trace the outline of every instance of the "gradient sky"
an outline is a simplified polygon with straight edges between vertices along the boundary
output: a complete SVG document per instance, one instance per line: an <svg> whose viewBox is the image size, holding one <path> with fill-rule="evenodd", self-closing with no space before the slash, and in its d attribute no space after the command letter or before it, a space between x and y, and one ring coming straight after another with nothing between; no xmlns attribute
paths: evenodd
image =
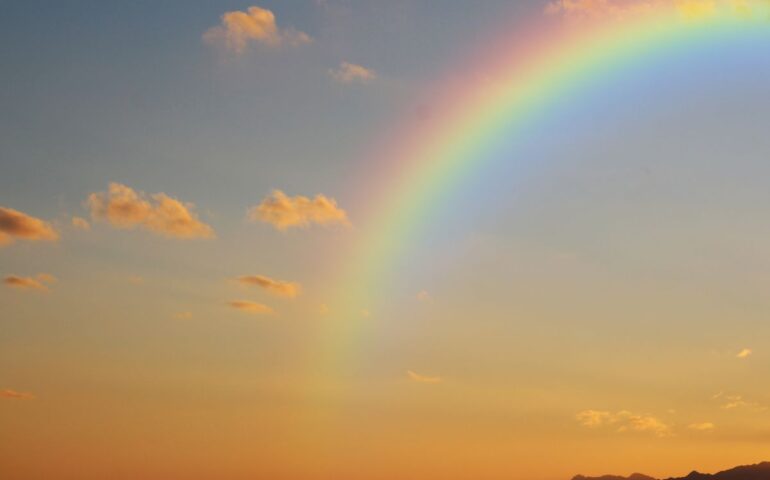
<svg viewBox="0 0 770 480"><path fill-rule="evenodd" d="M373 151L402 126L442 109L426 100L441 81L468 74L457 66L501 32L523 30L542 15L547 2L358 0L63 2L3 1L0 28L0 230L9 236L0 250L0 477L12 480L191 479L383 480L388 479L566 479L575 474L643 472L664 477L770 460L770 249L770 161L770 42L749 49L735 47L687 58L588 93L561 106L562 114L538 126L516 154L474 172L424 224L403 258L397 258L377 306L361 303L356 319L342 318L332 298L351 251L367 233L370 185L379 185ZM328 364L327 335L342 322L360 322L352 347ZM252 8L264 29L234 37L222 15ZM131 195L130 209L110 209L117 190ZM21 212L28 234L2 220L13 211ZM293 217L275 206L288 201Z"/></svg>

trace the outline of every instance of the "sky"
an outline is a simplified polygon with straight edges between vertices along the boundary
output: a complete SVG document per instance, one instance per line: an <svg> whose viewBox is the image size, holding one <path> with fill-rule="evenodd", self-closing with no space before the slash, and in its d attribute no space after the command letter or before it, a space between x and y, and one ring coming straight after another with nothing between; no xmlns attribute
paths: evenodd
<svg viewBox="0 0 770 480"><path fill-rule="evenodd" d="M501 34L526 44L538 22L605 22L652 2L395 0L136 1L132 2L6 0L0 20L0 475L9 479L275 479L279 480L490 479L559 480L576 474L643 473L665 477L770 460L770 323L770 231L768 219L770 40L679 51L620 76L604 78L555 104L557 113L527 124L523 141L501 143L427 209L412 206L418 226L393 257L371 259L368 246L374 236L397 235L399 224L386 222L377 205L395 205L403 192L388 180L411 173L409 158L391 158L424 125L440 121L458 99L435 92L485 73L472 69L477 56L507 56ZM359 263L363 257L387 271L373 280ZM680 7L700 11L718 0L682 0Z"/></svg>

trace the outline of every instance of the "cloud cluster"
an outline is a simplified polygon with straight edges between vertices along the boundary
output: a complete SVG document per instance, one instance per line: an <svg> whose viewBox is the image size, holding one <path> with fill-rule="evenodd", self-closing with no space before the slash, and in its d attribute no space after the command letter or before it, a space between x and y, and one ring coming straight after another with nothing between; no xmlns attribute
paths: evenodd
<svg viewBox="0 0 770 480"><path fill-rule="evenodd" d="M57 279L53 275L42 273L33 278L34 277L22 277L15 275L9 275L4 278L3 282L6 286L22 290L29 290L48 291L48 284L56 283Z"/></svg>
<svg viewBox="0 0 770 480"><path fill-rule="evenodd" d="M86 202L94 220L106 220L114 227L124 229L130 229L141 227L164 236L187 239L194 238L209 238L214 237L214 231L210 226L200 221L194 210L194 206L189 203L183 203L163 193L159 193L148 196L142 192L138 192L129 187L119 183L110 183L108 192L99 192L90 194Z"/></svg>
<svg viewBox="0 0 770 480"><path fill-rule="evenodd" d="M336 224L346 226L350 225L346 212L338 206L335 200L320 194L316 195L313 199L303 196L290 197L280 190L274 190L272 195L266 198L258 205L251 208L248 213L248 218L253 221L259 221L271 224L277 229L283 231L295 227L307 227L313 224L324 225L324 226Z"/></svg>
<svg viewBox="0 0 770 480"><path fill-rule="evenodd" d="M241 276L237 278L238 282L244 285L250 285L259 287L271 294L282 297L293 298L297 296L301 293L302 288L300 284L296 282L277 280L261 275L250 275L248 276Z"/></svg>
<svg viewBox="0 0 770 480"><path fill-rule="evenodd" d="M36 398L33 394L26 392L20 392L13 390L9 389L0 390L0 398L12 399L19 400L30 400Z"/></svg>
<svg viewBox="0 0 770 480"><path fill-rule="evenodd" d="M660 437L666 437L672 435L671 427L654 416L643 414L637 414L624 410L615 413L607 411L586 410L576 414L576 420L582 425L591 428L612 427L618 432L636 431L639 432L648 432Z"/></svg>
<svg viewBox="0 0 770 480"><path fill-rule="evenodd" d="M338 68L329 70L329 75L336 81L343 84L362 83L368 83L377 78L376 73L372 70L360 65L342 61Z"/></svg>
<svg viewBox="0 0 770 480"><path fill-rule="evenodd" d="M222 15L220 24L209 29L203 35L203 40L207 43L222 46L227 50L236 54L243 54L253 42L273 47L285 45L294 46L310 43L312 39L306 33L289 28L283 30L277 26L275 15L272 11L256 6L251 6L245 11L229 11Z"/></svg>
<svg viewBox="0 0 770 480"><path fill-rule="evenodd" d="M442 382L442 378L438 376L427 376L419 374L409 369L407 372L409 379L415 382L422 383L436 384Z"/></svg>
<svg viewBox="0 0 770 480"><path fill-rule="evenodd" d="M34 241L54 241L58 240L59 236L57 232L50 223L10 208L0 207L0 247L6 245L13 243L16 239L20 239Z"/></svg>
<svg viewBox="0 0 770 480"><path fill-rule="evenodd" d="M250 301L244 300L235 300L228 302L229 306L237 310L247 313L255 315L271 315L275 313L273 309L266 305Z"/></svg>

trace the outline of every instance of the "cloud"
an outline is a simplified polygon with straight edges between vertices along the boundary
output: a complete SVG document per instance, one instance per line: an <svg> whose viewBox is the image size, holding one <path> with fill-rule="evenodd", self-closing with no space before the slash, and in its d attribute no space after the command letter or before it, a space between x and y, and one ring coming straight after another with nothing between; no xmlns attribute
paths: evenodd
<svg viewBox="0 0 770 480"><path fill-rule="evenodd" d="M71 224L74 228L82 230L90 230L90 223L85 219L81 217L75 216L73 216L71 220Z"/></svg>
<svg viewBox="0 0 770 480"><path fill-rule="evenodd" d="M173 315L172 318L176 320L188 320L192 319L193 315L192 312L186 311L184 312L178 312Z"/></svg>
<svg viewBox="0 0 770 480"><path fill-rule="evenodd" d="M260 275L253 275L249 276L241 276L237 278L237 281L245 285L252 285L257 286L265 290L269 293L278 296L290 298L294 298L300 294L302 288L300 284L295 282L291 282L272 279L268 277Z"/></svg>
<svg viewBox="0 0 770 480"><path fill-rule="evenodd" d="M50 223L10 208L0 207L0 247L6 245L10 244L19 239L34 241L56 241L59 237L58 233Z"/></svg>
<svg viewBox="0 0 770 480"><path fill-rule="evenodd" d="M127 279L129 283L130 283L134 285L140 285L144 283L144 278L138 275L130 275Z"/></svg>
<svg viewBox="0 0 770 480"><path fill-rule="evenodd" d="M746 400L742 395L723 395L719 394L713 397L714 399L723 398L727 401L721 405L721 409L730 410L740 408L749 408L758 411L764 411L768 408L758 403L758 402Z"/></svg>
<svg viewBox="0 0 770 480"><path fill-rule="evenodd" d="M245 11L230 11L221 15L221 24L208 29L203 35L203 39L206 43L220 46L231 52L238 54L244 53L253 42L271 47L278 47L283 45L296 46L313 42L310 36L303 32L290 28L282 29L277 26L275 16L272 11L256 6L251 6Z"/></svg>
<svg viewBox="0 0 770 480"><path fill-rule="evenodd" d="M422 375L408 369L407 374L410 380L420 383L438 384L442 382L442 378L438 376L426 376Z"/></svg>
<svg viewBox="0 0 770 480"><path fill-rule="evenodd" d="M586 410L576 414L576 420L582 425L591 428L597 428L611 426L618 432L636 431L639 432L648 432L660 437L666 437L672 435L671 427L657 418L653 416L645 414L637 414L624 410L613 413L608 411Z"/></svg>
<svg viewBox="0 0 770 480"><path fill-rule="evenodd" d="M752 349L747 348L743 348L736 356L738 358L743 359L747 358L752 355L753 352Z"/></svg>
<svg viewBox="0 0 770 480"><path fill-rule="evenodd" d="M433 301L433 300L432 296L425 290L421 290L416 296L417 300L421 301L422 302L427 302L429 303Z"/></svg>
<svg viewBox="0 0 770 480"><path fill-rule="evenodd" d="M326 304L321 304L319 307L319 314L322 315L327 315L330 311L330 309L328 305Z"/></svg>
<svg viewBox="0 0 770 480"><path fill-rule="evenodd" d="M346 226L350 226L347 214L344 210L338 207L335 200L319 194L312 199L302 196L289 197L280 190L275 190L270 197L265 198L260 204L251 208L248 213L248 218L252 221L259 221L271 224L278 230L283 231L295 227L307 227L313 224L326 226L336 224Z"/></svg>
<svg viewBox="0 0 770 480"><path fill-rule="evenodd" d="M340 66L335 69L330 69L328 73L333 79L339 83L345 84L362 83L368 83L374 80L377 76L374 70L372 70L360 65L347 62L341 62Z"/></svg>
<svg viewBox="0 0 770 480"><path fill-rule="evenodd" d="M12 399L19 400L31 400L35 398L33 394L26 392L20 392L13 390L9 389L0 390L0 398Z"/></svg>
<svg viewBox="0 0 770 480"><path fill-rule="evenodd" d="M228 302L228 305L233 308L250 314L257 315L271 315L275 313L273 309L266 305L250 301L242 300L235 300Z"/></svg>
<svg viewBox="0 0 770 480"><path fill-rule="evenodd" d="M715 427L714 423L708 422L704 422L702 423L698 423L690 424L687 428L692 430L706 432L704 431L709 431L713 430Z"/></svg>
<svg viewBox="0 0 770 480"><path fill-rule="evenodd" d="M159 193L148 196L142 192L138 192L127 186L117 183L110 183L108 192L91 193L86 202L91 211L91 215L94 220L104 220L108 222L114 227L122 229L131 229L139 227L167 237L172 237L184 239L199 238L214 238L214 231L210 226L200 221L194 210L194 205L187 203L183 203L163 193Z"/></svg>
<svg viewBox="0 0 770 480"><path fill-rule="evenodd" d="M29 277L22 277L14 275L6 276L3 280L3 282L6 286L23 290L31 290L48 291L48 287L46 284L56 283L57 279L53 275L42 273L35 278Z"/></svg>

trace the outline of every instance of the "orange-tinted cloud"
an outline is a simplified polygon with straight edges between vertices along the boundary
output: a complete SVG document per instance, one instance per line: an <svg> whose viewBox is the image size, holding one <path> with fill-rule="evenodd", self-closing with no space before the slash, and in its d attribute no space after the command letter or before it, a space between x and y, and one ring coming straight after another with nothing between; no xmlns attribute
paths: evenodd
<svg viewBox="0 0 770 480"><path fill-rule="evenodd" d="M0 398L12 399L19 400L30 400L36 398L33 394L26 392L20 392L13 390L9 389L0 390Z"/></svg>
<svg viewBox="0 0 770 480"><path fill-rule="evenodd" d="M422 375L408 369L407 374L410 380L421 383L437 384L442 382L442 378L438 376L428 376Z"/></svg>
<svg viewBox="0 0 770 480"><path fill-rule="evenodd" d="M270 315L275 313L273 309L266 305L250 301L242 300L234 300L229 302L228 301L228 305L233 308L241 311L247 313L257 315Z"/></svg>
<svg viewBox="0 0 770 480"><path fill-rule="evenodd" d="M417 299L418 300L422 302L427 302L429 303L433 301L433 299L431 295L425 290L419 291L416 297Z"/></svg>
<svg viewBox="0 0 770 480"><path fill-rule="evenodd" d="M272 11L257 6L253 6L244 11L231 11L224 13L221 17L221 24L211 28L204 33L203 38L206 43L218 45L236 54L244 53L251 43L259 43L273 47L284 45L296 46L309 43L313 40L305 33L289 28L284 30L277 27L275 15Z"/></svg>
<svg viewBox="0 0 770 480"><path fill-rule="evenodd" d="M752 349L747 348L743 348L736 356L738 358L743 359L747 358L752 355L753 352Z"/></svg>
<svg viewBox="0 0 770 480"><path fill-rule="evenodd" d="M81 217L77 216L73 216L71 220L71 223L74 228L82 230L90 230L90 223L85 219Z"/></svg>
<svg viewBox="0 0 770 480"><path fill-rule="evenodd" d="M280 190L274 190L272 195L266 198L258 205L251 208L248 214L248 218L253 221L259 221L271 224L277 229L283 231L295 227L307 227L313 224L324 225L324 226L336 224L346 226L350 225L346 212L338 206L335 200L320 194L316 195L313 199L303 196L290 197Z"/></svg>
<svg viewBox="0 0 770 480"><path fill-rule="evenodd" d="M194 210L194 205L187 203L183 203L163 193L159 193L148 196L142 192L138 192L127 186L117 183L110 183L108 192L100 192L89 195L86 203L90 209L92 218L96 220L106 220L114 227L124 229L130 229L141 227L164 236L186 239L195 238L214 238L214 231L210 226L200 221Z"/></svg>
<svg viewBox="0 0 770 480"><path fill-rule="evenodd" d="M336 81L343 84L362 83L368 83L377 78L376 73L372 70L360 65L347 62L342 62L338 68L329 70L329 75Z"/></svg>
<svg viewBox="0 0 770 480"><path fill-rule="evenodd" d="M692 430L706 432L704 431L709 431L714 430L715 426L713 423L709 422L701 422L703 423L698 423L690 424L687 428Z"/></svg>
<svg viewBox="0 0 770 480"><path fill-rule="evenodd" d="M36 241L56 241L59 237L58 233L50 223L10 208L0 207L0 246L11 244L17 239Z"/></svg>
<svg viewBox="0 0 770 480"><path fill-rule="evenodd" d="M178 312L173 315L173 319L178 320L189 320L193 318L193 316L192 312L186 311L182 312Z"/></svg>
<svg viewBox="0 0 770 480"><path fill-rule="evenodd" d="M643 414L637 414L624 410L614 413L608 411L586 410L576 414L576 420L582 425L591 428L610 427L614 428L617 432L635 431L640 432L648 432L660 437L664 437L672 435L671 427L654 416Z"/></svg>
<svg viewBox="0 0 770 480"><path fill-rule="evenodd" d="M3 280L3 282L6 286L23 290L32 290L47 291L49 287L45 284L55 283L57 280L53 275L42 273L35 278L29 277L22 277L15 275L6 276Z"/></svg>
<svg viewBox="0 0 770 480"><path fill-rule="evenodd" d="M249 276L241 276L237 278L238 282L245 285L251 285L260 287L269 293L278 296L290 298L294 298L300 294L302 288L299 283L272 279L268 277L260 275L251 275Z"/></svg>

